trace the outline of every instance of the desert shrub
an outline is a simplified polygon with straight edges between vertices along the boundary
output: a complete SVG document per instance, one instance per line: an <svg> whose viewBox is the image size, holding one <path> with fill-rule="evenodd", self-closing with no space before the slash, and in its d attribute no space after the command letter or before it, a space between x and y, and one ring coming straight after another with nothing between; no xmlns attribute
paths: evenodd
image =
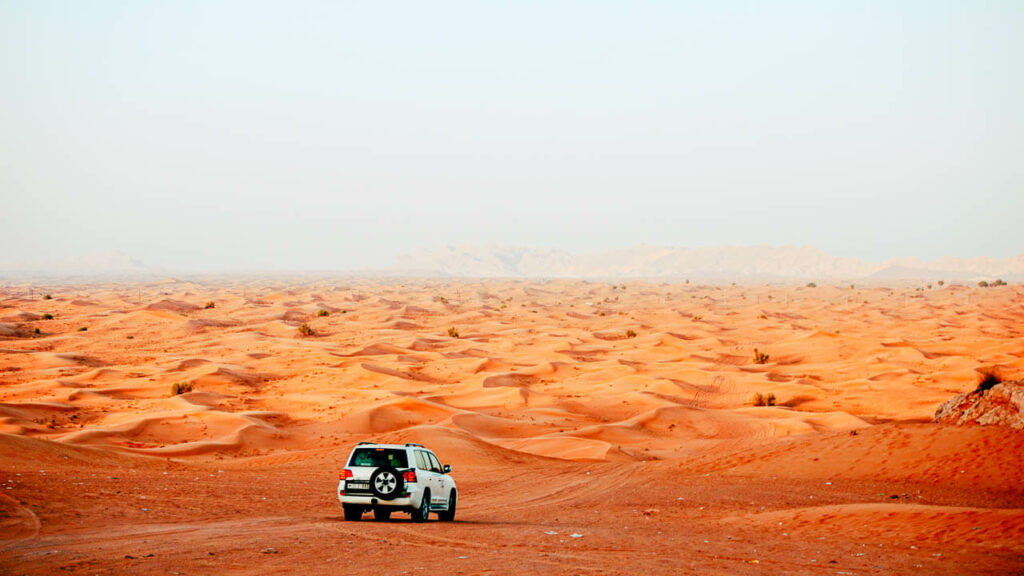
<svg viewBox="0 0 1024 576"><path fill-rule="evenodd" d="M303 336L313 336L315 333L313 329L309 325L304 323L297 328L298 332Z"/></svg>
<svg viewBox="0 0 1024 576"><path fill-rule="evenodd" d="M768 406L775 406L776 404L776 398L774 394L770 392L765 398L767 407Z"/></svg>
<svg viewBox="0 0 1024 576"><path fill-rule="evenodd" d="M78 331L83 331L83 332L88 330L88 328L83 326L78 329Z"/></svg>
<svg viewBox="0 0 1024 576"><path fill-rule="evenodd" d="M52 314L48 313L44 314L43 313L42 319L45 320L53 320L54 318L54 316Z"/></svg>
<svg viewBox="0 0 1024 576"><path fill-rule="evenodd" d="M769 359L769 355L764 353L759 352L759 351L756 347L754 350L754 362L757 364L763 364L767 363Z"/></svg>
<svg viewBox="0 0 1024 576"><path fill-rule="evenodd" d="M172 385L172 391L173 395L179 395L193 391L193 384L188 382L177 382Z"/></svg>
<svg viewBox="0 0 1024 576"><path fill-rule="evenodd" d="M775 406L776 402L776 398L773 392L766 395L759 393L754 394L753 402L754 406Z"/></svg>
<svg viewBox="0 0 1024 576"><path fill-rule="evenodd" d="M991 284L991 286L1005 286L1006 282L1001 279L997 279L996 281Z"/></svg>
<svg viewBox="0 0 1024 576"><path fill-rule="evenodd" d="M50 300L52 299L52 295L48 294L47 294L42 298L45 300Z"/></svg>
<svg viewBox="0 0 1024 576"><path fill-rule="evenodd" d="M702 315L694 315L692 319L692 321L697 322L702 320Z"/></svg>
<svg viewBox="0 0 1024 576"><path fill-rule="evenodd" d="M135 339L133 335L128 335L126 338L126 339L131 340Z"/></svg>
<svg viewBox="0 0 1024 576"><path fill-rule="evenodd" d="M945 282L943 280L939 280L937 283L938 286L940 287L944 286Z"/></svg>
<svg viewBox="0 0 1024 576"><path fill-rule="evenodd" d="M986 281L979 281L978 284L979 287L981 287L985 288L989 287L989 283Z"/></svg>
<svg viewBox="0 0 1024 576"><path fill-rule="evenodd" d="M1002 383L1004 379L1000 371L995 368L987 368L979 371L978 384L975 392L984 393L998 384Z"/></svg>
<svg viewBox="0 0 1024 576"><path fill-rule="evenodd" d="M34 330L34 334L39 335L41 334L41 332L39 328L35 328Z"/></svg>
<svg viewBox="0 0 1024 576"><path fill-rule="evenodd" d="M330 314L329 310L323 309L319 309L317 313L317 317L328 317Z"/></svg>
<svg viewBox="0 0 1024 576"><path fill-rule="evenodd" d="M631 329L627 329L629 330L626 330L625 334L627 338L634 338L637 336L637 332Z"/></svg>
<svg viewBox="0 0 1024 576"><path fill-rule="evenodd" d="M806 287L811 288L816 288L817 286L815 282L810 282L806 284Z"/></svg>
<svg viewBox="0 0 1024 576"><path fill-rule="evenodd" d="M204 309L214 309L215 307L215 302L211 301L210 301L205 304Z"/></svg>
<svg viewBox="0 0 1024 576"><path fill-rule="evenodd" d="M459 338L460 336L458 329L454 327L450 327L447 331L448 336L454 338Z"/></svg>

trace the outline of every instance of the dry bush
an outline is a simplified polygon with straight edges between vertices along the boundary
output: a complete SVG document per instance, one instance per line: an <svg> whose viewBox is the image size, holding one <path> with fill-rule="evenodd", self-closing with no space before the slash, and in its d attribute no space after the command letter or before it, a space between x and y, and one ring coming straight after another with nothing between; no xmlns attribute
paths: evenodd
<svg viewBox="0 0 1024 576"><path fill-rule="evenodd" d="M995 386L1005 381L1004 377L1000 370L994 367L990 367L979 370L978 384L976 388L975 392L983 393L989 390Z"/></svg>
<svg viewBox="0 0 1024 576"><path fill-rule="evenodd" d="M303 336L313 336L315 333L313 329L309 325L304 323L298 327L298 332Z"/></svg>
<svg viewBox="0 0 1024 576"><path fill-rule="evenodd" d="M763 364L767 363L769 359L769 355L764 353L759 352L759 351L756 347L754 350L754 362L757 364Z"/></svg>
<svg viewBox="0 0 1024 576"><path fill-rule="evenodd" d="M319 309L317 313L317 317L328 317L330 314L329 310L323 309Z"/></svg>
<svg viewBox="0 0 1024 576"><path fill-rule="evenodd" d="M450 327L447 332L448 336L454 338L459 338L460 336L458 329L454 327Z"/></svg>
<svg viewBox="0 0 1024 576"><path fill-rule="evenodd" d="M625 334L627 338L634 338L638 336L637 332L631 329L627 329L629 330L626 330Z"/></svg>
<svg viewBox="0 0 1024 576"><path fill-rule="evenodd" d="M206 303L204 307L206 309L214 309L215 307L215 302L211 301L210 301Z"/></svg>
<svg viewBox="0 0 1024 576"><path fill-rule="evenodd" d="M173 395L179 395L193 391L193 384L188 382L177 382L172 385L172 391Z"/></svg>

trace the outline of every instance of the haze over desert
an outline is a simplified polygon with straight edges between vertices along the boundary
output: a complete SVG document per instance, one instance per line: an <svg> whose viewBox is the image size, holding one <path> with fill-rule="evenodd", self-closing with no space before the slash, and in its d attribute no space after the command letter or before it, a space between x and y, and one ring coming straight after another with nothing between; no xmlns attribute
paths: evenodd
<svg viewBox="0 0 1024 576"><path fill-rule="evenodd" d="M611 283L572 281L279 279L201 283L173 280L151 283L5 288L0 299L0 374L1 566L10 574L95 573L414 573L439 567L465 574L739 573L1014 574L1024 568L1024 434L1006 427L932 424L938 404L977 385L977 369L991 366L1016 375L1024 369L1024 294L1019 286L884 287ZM401 513L389 522L345 522L336 495L338 473L358 441L419 442L434 450L459 482L460 506L455 523L411 524ZM757 395L774 396L776 406L754 406Z"/></svg>
<svg viewBox="0 0 1024 576"><path fill-rule="evenodd" d="M1024 575L1024 106L1024 3L1011 1L843 2L645 0L641 2L471 2L0 0L0 576L101 575L772 575L839 576Z"/></svg>

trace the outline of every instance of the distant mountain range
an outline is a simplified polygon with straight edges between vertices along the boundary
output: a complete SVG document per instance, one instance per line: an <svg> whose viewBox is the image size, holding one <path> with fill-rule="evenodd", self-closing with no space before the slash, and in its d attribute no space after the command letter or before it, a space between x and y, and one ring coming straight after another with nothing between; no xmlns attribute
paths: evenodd
<svg viewBox="0 0 1024 576"><path fill-rule="evenodd" d="M1017 281L1024 279L1024 253L1005 259L985 258L945 258L928 262L912 259L894 259L880 263L873 263L854 258L836 257L813 247L773 246L681 248L643 246L595 253L573 254L560 250L493 245L475 245L423 250L398 258L396 272L419 276L498 278L673 279L715 280L897 280L902 279L964 281L995 280Z"/></svg>
<svg viewBox="0 0 1024 576"><path fill-rule="evenodd" d="M42 262L25 262L0 266L0 274L18 277L40 278L87 277L131 277L152 274L158 271L129 255L119 251L94 253Z"/></svg>
<svg viewBox="0 0 1024 576"><path fill-rule="evenodd" d="M398 258L394 266L374 269L309 271L314 275L439 277L458 278L519 278L542 279L572 278L602 280L627 279L717 281L885 281L910 280L974 282L1002 279L1008 282L1024 281L1024 253L1004 259L986 258L943 258L938 260L896 259L875 263L853 258L836 257L813 247L773 246L681 248L644 246L584 254L573 254L562 250L495 245L465 245L418 251ZM243 272L202 273L151 266L122 252L105 252L45 263L0 267L0 279L64 279L77 281L131 279L163 277L169 274L211 276L240 274L250 276L281 272L251 270Z"/></svg>

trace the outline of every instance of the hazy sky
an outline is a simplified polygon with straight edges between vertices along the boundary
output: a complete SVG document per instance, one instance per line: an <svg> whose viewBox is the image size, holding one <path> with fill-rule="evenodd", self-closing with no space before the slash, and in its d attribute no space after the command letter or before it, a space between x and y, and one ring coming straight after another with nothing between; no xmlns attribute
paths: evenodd
<svg viewBox="0 0 1024 576"><path fill-rule="evenodd" d="M61 2L0 0L0 267L118 249L158 267L196 269L342 269L390 265L397 254L449 244L496 243L591 251L645 244L674 246L810 244L837 255L879 260L890 257L1008 256L1024 250L1024 2L464 2Z"/></svg>

